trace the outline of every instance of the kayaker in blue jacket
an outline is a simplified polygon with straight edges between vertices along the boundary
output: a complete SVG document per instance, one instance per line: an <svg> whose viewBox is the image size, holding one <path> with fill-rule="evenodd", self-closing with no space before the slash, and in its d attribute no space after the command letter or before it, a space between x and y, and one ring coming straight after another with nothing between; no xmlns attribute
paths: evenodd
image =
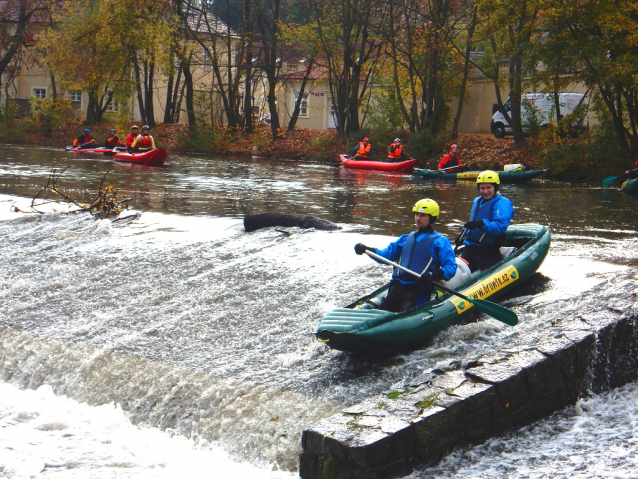
<svg viewBox="0 0 638 479"><path fill-rule="evenodd" d="M383 249L370 248L361 243L355 244L355 252L360 255L368 249L387 259L397 262L402 266L422 275L422 279L417 281L416 277L395 268L388 293L380 305L379 309L395 312L406 311L429 301L434 290L431 285L432 281L448 280L454 276L457 269L457 265L453 249L449 239L439 233L434 231L432 225L437 221L440 211L439 205L433 199L421 199L413 206L414 220L418 230L408 234L403 235Z"/></svg>
<svg viewBox="0 0 638 479"><path fill-rule="evenodd" d="M500 181L498 173L487 169L479 174L476 181L480 194L473 202L470 215L470 219L464 226L468 231L464 242L465 246L461 256L468 264L471 271L484 270L501 261L500 247L505 244L505 232L513 217L513 206L511 201L503 196L498 192Z"/></svg>

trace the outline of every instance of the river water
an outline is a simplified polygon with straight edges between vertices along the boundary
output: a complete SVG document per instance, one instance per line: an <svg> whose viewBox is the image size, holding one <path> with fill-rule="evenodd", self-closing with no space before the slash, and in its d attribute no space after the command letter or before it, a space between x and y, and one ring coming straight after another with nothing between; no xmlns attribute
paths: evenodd
<svg viewBox="0 0 638 479"><path fill-rule="evenodd" d="M415 181L409 176L345 170L334 165L230 157L170 156L165 167L149 168L75 156L60 151L0 145L0 381L0 423L10 439L0 436L0 473L10 477L179 477L173 471L200 470L181 477L295 477L301 431L317 420L370 397L396 388L431 369L462 363L504 345L539 341L548 325L562 317L609 306L635 309L638 199L615 190L539 181L526 185L502 185L501 192L516 204L515 222L539 222L550 226L553 240L549 255L539 272L506 301L524 321L513 329L486 317L447 329L420 349L393 357L369 358L333 351L314 340L313 332L321 317L333 308L344 305L388 280L390 270L354 253L355 242L381 247L412 228L411 205L427 196L439 202L442 212L437 229L453 240L466 218L477 189L474 184ZM412 477L451 477L551 477L530 474L540 462L555 475L595 478L615 467L620 477L634 477L636 422L617 415L616 404L638 401L635 384L606 395L597 395L538 424L473 449L454 452L435 469L416 471ZM92 201L101 182L115 185L141 216L128 224L97 221L86 215L67 215L65 204L49 204L44 215L30 212L31 199L54 171L61 173L55 185L77 201ZM271 227L246 234L242 216L260 211L308 214L337 223L342 229L334 232ZM589 468L571 458L587 454L603 456L610 443L624 460ZM595 427L598 419L606 425L595 444L580 441L569 429ZM619 439L613 421L624 426L625 441ZM560 457L546 451L547 443L562 450Z"/></svg>

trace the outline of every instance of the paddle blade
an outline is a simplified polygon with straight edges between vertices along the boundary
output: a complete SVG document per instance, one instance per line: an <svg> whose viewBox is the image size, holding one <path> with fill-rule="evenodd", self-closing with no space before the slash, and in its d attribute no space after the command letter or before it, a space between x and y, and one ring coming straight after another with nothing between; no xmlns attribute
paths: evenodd
<svg viewBox="0 0 638 479"><path fill-rule="evenodd" d="M510 326L514 326L518 324L518 318L515 312L498 304L486 300L469 298L467 299L474 304L479 310L488 315Z"/></svg>
<svg viewBox="0 0 638 479"><path fill-rule="evenodd" d="M118 153L117 151L109 150L110 151L105 151L103 154L106 156L113 156Z"/></svg>
<svg viewBox="0 0 638 479"><path fill-rule="evenodd" d="M603 178L602 181L602 185L605 186L609 186L614 183L619 176L608 176L610 177Z"/></svg>

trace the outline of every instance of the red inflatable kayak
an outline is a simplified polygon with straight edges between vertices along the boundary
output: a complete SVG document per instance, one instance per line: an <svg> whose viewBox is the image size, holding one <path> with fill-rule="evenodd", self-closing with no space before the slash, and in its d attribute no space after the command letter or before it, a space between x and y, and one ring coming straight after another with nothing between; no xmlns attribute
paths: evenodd
<svg viewBox="0 0 638 479"><path fill-rule="evenodd" d="M125 152L115 152L111 151L111 154L107 154L107 156L111 156L115 161L131 163L149 166L158 166L164 164L168 156L167 148L157 148L152 150L141 152L131 153Z"/></svg>
<svg viewBox="0 0 638 479"><path fill-rule="evenodd" d="M100 147L94 148L85 148L83 149L70 146L67 146L65 151L73 153L80 153L84 155L97 156L104 156L105 153L112 153L113 151L112 149Z"/></svg>
<svg viewBox="0 0 638 479"><path fill-rule="evenodd" d="M83 149L71 147L67 147L65 151L69 152L92 156L104 156L113 158L115 161L132 163L150 166L158 166L164 164L168 156L166 148L158 148L143 152L128 153L125 148L119 148L114 149L104 148L89 148Z"/></svg>
<svg viewBox="0 0 638 479"><path fill-rule="evenodd" d="M350 159L350 155L340 155L340 160L342 165L349 168L368 169L402 172L411 172L419 160L413 159L401 162L388 162L364 160L356 160Z"/></svg>

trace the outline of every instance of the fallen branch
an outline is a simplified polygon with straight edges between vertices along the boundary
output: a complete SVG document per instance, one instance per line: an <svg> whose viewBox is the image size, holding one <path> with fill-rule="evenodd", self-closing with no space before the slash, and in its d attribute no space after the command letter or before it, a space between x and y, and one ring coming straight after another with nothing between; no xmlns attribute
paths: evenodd
<svg viewBox="0 0 638 479"><path fill-rule="evenodd" d="M111 185L104 186L104 182L109 171L106 172L98 189L97 197L89 204L80 203L60 189L57 184L58 180L67 168L59 170L53 167L46 185L43 185L33 198L31 204L31 209L37 213L44 214L45 212L40 210L47 204L63 202L76 207L65 213L73 214L81 212L88 212L97 219L103 219L107 218L112 219L117 218L124 210L128 210L129 203L133 200L129 198L118 201L117 196L119 191L115 186ZM16 207L15 211L20 211Z"/></svg>

